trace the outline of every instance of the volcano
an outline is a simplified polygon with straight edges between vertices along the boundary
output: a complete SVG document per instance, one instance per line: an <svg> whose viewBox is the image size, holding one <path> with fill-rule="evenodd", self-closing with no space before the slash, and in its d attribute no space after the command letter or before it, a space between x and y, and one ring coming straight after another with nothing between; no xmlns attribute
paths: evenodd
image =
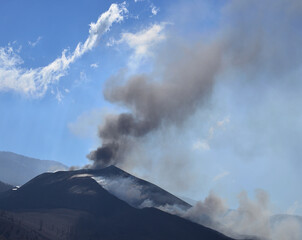
<svg viewBox="0 0 302 240"><path fill-rule="evenodd" d="M226 240L230 238L216 231L162 211L152 207L139 209L118 198L105 189L97 182L96 178L129 178L141 187L145 198L149 198L156 204L178 204L187 207L191 206L157 186L135 177L114 166L96 170L86 169L74 171L63 171L52 173L45 173L36 177L18 189L6 191L0 195L0 236L7 240L14 239L54 239L59 240L82 239L98 240L102 239L119 240L130 240L189 239ZM162 194L163 198L157 198Z"/></svg>

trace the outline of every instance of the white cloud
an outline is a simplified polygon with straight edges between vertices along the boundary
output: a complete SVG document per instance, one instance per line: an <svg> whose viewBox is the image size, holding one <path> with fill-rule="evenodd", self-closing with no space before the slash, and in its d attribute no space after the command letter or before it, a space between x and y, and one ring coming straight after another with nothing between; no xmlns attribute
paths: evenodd
<svg viewBox="0 0 302 240"><path fill-rule="evenodd" d="M36 39L37 40L33 42L29 41L28 40L28 44L32 47L35 47L42 39L42 37L40 36Z"/></svg>
<svg viewBox="0 0 302 240"><path fill-rule="evenodd" d="M108 42L106 44L107 47L111 47L115 45L116 44L118 44L118 40L117 42L114 38L110 38Z"/></svg>
<svg viewBox="0 0 302 240"><path fill-rule="evenodd" d="M133 67L137 66L137 65L147 57L152 55L150 49L155 45L166 38L165 34L163 32L164 28L166 24L164 23L160 23L162 24L155 24L151 26L136 33L128 33L130 32L123 33L120 40L115 40L111 39L109 43L107 43L107 46L112 46L116 44L126 43L130 48L134 50L134 53L131 55L130 60L130 64Z"/></svg>
<svg viewBox="0 0 302 240"><path fill-rule="evenodd" d="M92 68L98 68L100 66L96 63L94 63L89 66Z"/></svg>
<svg viewBox="0 0 302 240"><path fill-rule="evenodd" d="M223 119L224 120L218 121L217 121L215 125L210 127L208 131L208 135L207 135L206 139L201 139L203 140L198 139L197 141L193 143L193 150L210 150L210 142L214 135L215 131L219 128L223 128L227 124L230 122L230 117L228 116Z"/></svg>
<svg viewBox="0 0 302 240"><path fill-rule="evenodd" d="M219 127L222 127L226 124L230 122L230 119L228 115L227 117L222 120L223 121L218 121L216 125Z"/></svg>
<svg viewBox="0 0 302 240"><path fill-rule="evenodd" d="M57 89L56 98L58 102L62 102L62 101L64 97L61 91Z"/></svg>
<svg viewBox="0 0 302 240"><path fill-rule="evenodd" d="M286 213L292 215L296 214L298 210L302 209L302 203L298 202L300 201L295 201L294 204L287 209Z"/></svg>
<svg viewBox="0 0 302 240"><path fill-rule="evenodd" d="M150 5L151 11L151 12L153 15L157 15L157 13L158 13L160 9L153 4Z"/></svg>
<svg viewBox="0 0 302 240"><path fill-rule="evenodd" d="M19 66L24 62L15 52L10 46L0 48L0 91L15 91L33 97L42 97L46 92L49 86L50 85L56 83L65 75L70 64L87 52L93 49L98 43L102 35L108 31L113 23L123 21L123 13L128 13L124 3L120 4L112 4L109 9L99 17L96 23L90 23L89 35L84 43L80 42L72 53L68 54L66 49L63 51L60 57L59 57L49 64L47 66L33 69L26 69Z"/></svg>
<svg viewBox="0 0 302 240"><path fill-rule="evenodd" d="M214 177L213 180L213 181L217 181L231 174L230 173L229 171L224 171Z"/></svg>
<svg viewBox="0 0 302 240"><path fill-rule="evenodd" d="M193 145L193 149L196 150L210 150L210 147L208 142L204 140L197 140Z"/></svg>
<svg viewBox="0 0 302 240"><path fill-rule="evenodd" d="M79 78L74 81L73 87L78 87L82 85L83 84L85 84L89 82L89 80L85 72L83 71L81 71L80 74Z"/></svg>
<svg viewBox="0 0 302 240"><path fill-rule="evenodd" d="M207 138L208 140L212 139L215 131L215 127L210 127L208 133L208 137Z"/></svg>
<svg viewBox="0 0 302 240"><path fill-rule="evenodd" d="M11 68L15 66L23 63L23 60L18 56L10 45L9 43L8 47L2 48L0 48L0 66L3 66L3 68Z"/></svg>
<svg viewBox="0 0 302 240"><path fill-rule="evenodd" d="M138 55L142 55L149 54L149 51L150 47L161 41L165 39L165 35L163 34L164 24L155 24L150 27L139 32L134 34L132 33L123 33L120 41L122 42L126 42L129 46L135 50L135 54Z"/></svg>

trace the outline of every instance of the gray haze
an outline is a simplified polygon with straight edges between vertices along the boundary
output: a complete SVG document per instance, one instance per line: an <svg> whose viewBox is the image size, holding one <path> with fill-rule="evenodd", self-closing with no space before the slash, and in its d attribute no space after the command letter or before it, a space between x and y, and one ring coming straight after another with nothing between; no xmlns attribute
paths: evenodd
<svg viewBox="0 0 302 240"><path fill-rule="evenodd" d="M255 199L250 199L245 192L240 193L238 197L239 205L237 209L231 210L223 199L213 193L211 193L202 201L197 202L193 207L185 211L176 205L172 206L170 204L160 208L160 209L167 212L178 215L197 223L204 225L221 232L231 237L239 239L245 236L255 236L259 239L284 240L298 240L302 238L302 218L297 216L287 215L273 215L271 208L272 208L268 194L264 191L259 189L255 191Z"/></svg>
<svg viewBox="0 0 302 240"><path fill-rule="evenodd" d="M91 152L87 157L93 161L93 167L102 167L123 162L136 142L155 131L170 126L180 126L201 107L207 102L217 78L228 71L234 71L247 75L246 79L253 81L264 77L270 81L277 81L275 76L283 76L294 70L300 65L302 53L300 46L302 35L298 27L302 25L302 9L301 2L297 0L288 1L282 0L273 0L262 2L234 0L229 2L223 10L221 23L216 31L200 38L194 43L185 41L181 43L171 40L177 38L171 30L166 48L155 54L156 63L154 64L153 73L128 76L124 74L118 74L110 78L104 90L104 96L110 102L129 109L125 113L114 115L108 115L99 130L99 135L102 140L102 146Z"/></svg>

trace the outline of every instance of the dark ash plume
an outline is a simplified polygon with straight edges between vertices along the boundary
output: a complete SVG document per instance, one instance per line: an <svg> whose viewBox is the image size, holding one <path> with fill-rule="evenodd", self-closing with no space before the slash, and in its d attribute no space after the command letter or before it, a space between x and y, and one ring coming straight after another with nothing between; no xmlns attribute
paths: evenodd
<svg viewBox="0 0 302 240"><path fill-rule="evenodd" d="M104 144L99 148L95 151L91 152L87 157L90 159L94 160L95 159L102 159L102 165L106 165L105 166L110 164L111 159L114 159L117 151L119 147L118 143L112 142L113 143Z"/></svg>
<svg viewBox="0 0 302 240"><path fill-rule="evenodd" d="M88 155L88 158L94 161L94 167L102 167L118 163L124 160L125 152L130 149L134 141L147 135L165 125L181 125L188 116L189 116L204 102L205 98L211 91L216 75L220 68L220 47L218 43L210 47L200 44L191 49L183 49L176 58L165 64L165 68L162 74L160 80L154 79L150 76L144 75L135 75L126 80L119 76L111 79L104 92L105 98L112 103L116 103L128 108L132 112L106 116L104 125L100 127L99 135L103 142L103 145ZM116 82L126 82L122 85L116 84Z"/></svg>
<svg viewBox="0 0 302 240"><path fill-rule="evenodd" d="M259 79L274 79L269 81L277 81L301 65L302 55L301 45L302 37L299 31L302 21L301 15L302 9L300 0L287 1L283 0L270 0L263 2L233 0L227 3L222 12L222 19L219 26L210 37L205 37L204 43L193 44L189 46L171 43L156 57L156 64L152 73L147 75L135 75L128 78L124 76L119 75L110 79L108 84L104 91L105 98L109 101L127 108L130 111L119 115L111 115L106 118L104 124L100 127L99 134L103 145L88 155L89 159L93 160L95 167L102 167L112 164L122 163L126 156L125 151L131 150L134 143L147 136L154 131L166 126L179 126L200 107L211 93L213 86L218 75L223 74L225 69L245 75L252 81ZM171 39L176 39L173 35Z"/></svg>

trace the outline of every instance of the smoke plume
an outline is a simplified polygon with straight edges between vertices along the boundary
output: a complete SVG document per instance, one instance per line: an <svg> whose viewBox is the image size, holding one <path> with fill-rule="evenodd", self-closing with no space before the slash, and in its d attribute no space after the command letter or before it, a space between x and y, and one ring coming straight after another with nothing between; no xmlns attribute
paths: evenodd
<svg viewBox="0 0 302 240"><path fill-rule="evenodd" d="M297 33L297 27L302 25L301 13L302 9L300 1L296 0L289 1L279 0L261 2L232 0L222 10L222 20L217 29L200 38L196 43L180 44L174 44L172 39L180 38L171 34L167 39L167 49L153 55L157 56L152 73L127 76L123 74L119 74L110 78L104 90L104 96L111 103L127 108L126 112L115 115L108 115L99 130L99 136L102 140L102 146L91 152L87 157L93 161L93 167L102 167L123 162L126 158L128 153L138 141L153 132L168 126L178 126L182 124L200 108L207 100L218 77L228 70L233 70L244 73L252 79L264 75L271 79L288 73L299 66L302 57L300 45L302 38L301 34Z"/></svg>
<svg viewBox="0 0 302 240"><path fill-rule="evenodd" d="M128 75L123 73L110 78L104 90L104 96L109 102L125 108L125 113L108 115L99 129L99 136L102 141L102 146L91 152L87 157L93 161L93 167L102 167L112 164L121 164L128 160L129 152L137 147L139 143L156 132L162 132L171 127L180 127L201 108L207 104L217 81L223 81L225 76L235 76L236 81L248 81L248 86L258 85L257 90L265 92L273 86L290 86L292 82L289 76L293 73L299 73L302 61L302 35L299 26L302 26L302 5L300 0L269 0L265 1L239 0L232 0L227 2L221 13L220 21L215 26L213 31L207 31L205 36L201 32L196 41L188 40L176 43L175 39L182 38L172 31L166 34L166 43L158 52L154 52L155 60L152 71L145 74ZM199 202L189 210L185 211L177 206L159 206L160 209L180 216L215 229L231 236L240 238L244 235L255 235L262 239L285 240L299 240L302 235L301 224L294 218L287 220L283 218L278 222L272 223L272 214L268 195L263 191L257 191L253 201L243 192L239 197L239 207L232 211L222 199L212 193L203 201ZM190 182L191 173L185 175L180 163L190 158L186 156L176 161L172 158L161 163L157 170L163 166L164 172L171 182L171 176L184 176L184 182ZM239 91L235 93L240 102L240 94L245 94ZM253 98L257 98L259 92L253 91ZM184 149L172 149L177 154ZM180 169L181 174L176 174L176 168ZM184 19L192 16L180 16ZM249 109L250 105L245 105L245 109ZM292 144L300 141L288 141ZM173 26L178 27L177 20ZM236 147L240 148L241 142Z"/></svg>
<svg viewBox="0 0 302 240"><path fill-rule="evenodd" d="M102 146L88 155L88 158L94 161L94 167L103 167L112 164L118 163L124 160L126 152L131 148L135 139L143 138L153 131L157 130L164 125L180 125L203 103L207 96L211 91L217 73L221 67L221 56L219 44L215 44L211 47L198 44L196 48L181 52L174 61L167 63L159 80L152 79L151 75L135 75L125 80L122 76L118 75L110 80L104 91L105 98L109 101L127 107L131 113L122 113L118 115L110 115L106 117L105 122L100 128L99 135L102 140ZM125 82L121 85L117 83Z"/></svg>

